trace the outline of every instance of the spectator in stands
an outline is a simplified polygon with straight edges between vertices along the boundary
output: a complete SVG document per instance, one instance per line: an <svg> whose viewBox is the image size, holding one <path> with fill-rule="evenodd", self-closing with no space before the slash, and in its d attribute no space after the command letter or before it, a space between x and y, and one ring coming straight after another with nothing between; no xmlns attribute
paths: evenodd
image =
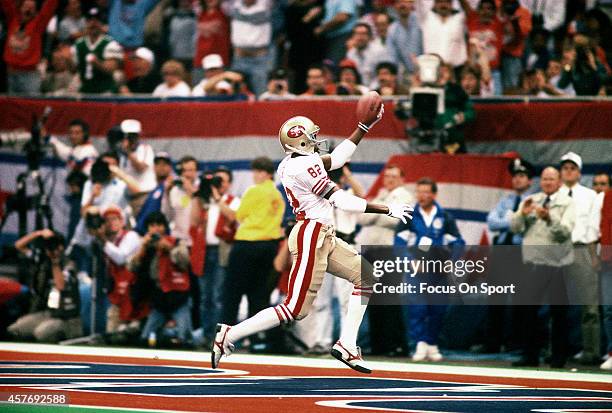
<svg viewBox="0 0 612 413"><path fill-rule="evenodd" d="M85 35L76 42L72 50L73 59L76 63L81 83L80 92L89 94L106 93L116 93L118 88L114 78L114 72L118 70L123 57L123 51L120 45L111 37L104 34L103 27L106 18L98 8L91 8L86 15L86 26Z"/></svg>
<svg viewBox="0 0 612 413"><path fill-rule="evenodd" d="M58 0L46 0L38 12L36 0L24 0L18 3L13 0L2 0L0 4L6 18L6 39L4 50L3 59L7 67L8 94L39 94L41 89L41 78L37 67L41 60L42 54L42 39L46 26L53 15L58 4Z"/></svg>
<svg viewBox="0 0 612 413"><path fill-rule="evenodd" d="M342 60L339 65L339 81L336 87L336 95L365 95L369 90L369 88L363 85L361 76L354 61L347 58Z"/></svg>
<svg viewBox="0 0 612 413"><path fill-rule="evenodd" d="M140 135L142 131L141 123L137 120L132 119L128 119L121 122L120 126L122 135L120 146L121 155L119 165L122 169L136 181L140 192L132 194L130 202L134 214L137 215L148 193L155 189L157 185L153 166L154 162L154 150L150 145L140 142Z"/></svg>
<svg viewBox="0 0 612 413"><path fill-rule="evenodd" d="M382 46L386 48L388 43L387 42L389 31L390 26L392 22L391 17L386 13L379 13L374 20L374 30L375 36L372 41L373 44ZM389 52L389 50L386 51Z"/></svg>
<svg viewBox="0 0 612 413"><path fill-rule="evenodd" d="M537 97L544 98L552 96L561 96L563 93L553 86L547 79L543 70L539 69L525 70L521 75L521 87L519 90L519 94L524 95L536 96Z"/></svg>
<svg viewBox="0 0 612 413"><path fill-rule="evenodd" d="M593 303L581 307L582 319L581 323L583 348L580 362L584 364L598 364L600 355L600 327L599 308L596 304L599 299L598 291L599 281L598 272L594 270L598 264L596 246L599 236L600 211L598 210L595 191L580 184L582 161L581 157L573 152L569 152L561 157L561 177L563 184L558 192L573 199L575 214L575 225L571 233L571 241L574 246L574 261L566 268L564 276L570 299L576 297L575 292L579 292L578 298L572 302Z"/></svg>
<svg viewBox="0 0 612 413"><path fill-rule="evenodd" d="M52 52L51 63L42 79L41 90L42 93L54 95L58 96L77 93L79 88L79 81L71 55L71 49L67 46L61 46Z"/></svg>
<svg viewBox="0 0 612 413"><path fill-rule="evenodd" d="M235 241L230 254L224 292L224 306L221 319L223 323L235 324L237 315L239 303L243 294L247 294L249 305L249 316L252 316L268 306L270 293L274 282L270 282L270 276L278 247L278 241L282 236L281 225L284 209L284 202L282 196L273 183L274 165L270 158L260 157L253 160L252 165L253 177L255 184L245 192L235 213L236 219L240 224L235 236Z"/></svg>
<svg viewBox="0 0 612 413"><path fill-rule="evenodd" d="M591 96L605 93L603 84L606 74L605 69L597 59L594 52L589 43L589 39L584 36L576 36L574 40L574 49L568 51L569 61L565 63L559 80L557 86L562 89L572 85L578 96Z"/></svg>
<svg viewBox="0 0 612 413"><path fill-rule="evenodd" d="M165 35L170 58L179 61L186 69L189 74L191 71L195 47L193 39L196 35L196 17L192 7L192 0L178 0L176 8L167 9L164 18L164 25L167 32ZM197 66L200 65L198 60Z"/></svg>
<svg viewBox="0 0 612 413"><path fill-rule="evenodd" d="M157 187L149 193L145 201L136 218L136 226L135 230L141 235L145 234L147 229L144 223L148 215L153 212L160 212L162 207L162 202L174 178L171 156L166 152L157 152L154 159L154 169L157 183Z"/></svg>
<svg viewBox="0 0 612 413"><path fill-rule="evenodd" d="M397 74L398 76L397 66L390 62L381 62L376 68L378 87L377 92L382 96L409 95L409 89L398 83Z"/></svg>
<svg viewBox="0 0 612 413"><path fill-rule="evenodd" d="M432 8L427 10L423 0L416 0L416 10L423 34L423 52L426 54L437 54L446 62L454 68L458 69L467 61L467 50L464 33L465 27L465 14L453 9L451 0L435 0Z"/></svg>
<svg viewBox="0 0 612 413"><path fill-rule="evenodd" d="M60 42L72 43L82 36L84 35L86 21L82 13L81 2L80 0L68 0L64 12L64 16L60 21L57 36Z"/></svg>
<svg viewBox="0 0 612 413"><path fill-rule="evenodd" d="M240 199L231 193L231 187L233 175L229 169L221 167L214 171L214 178L219 181L219 185L211 185L211 194L209 199L205 200L197 198L194 204L193 224L203 228L203 241L205 245L205 255L203 268L193 269L198 277L200 296L200 315L204 337L211 340L214 338L216 325L222 316L223 295L226 288L225 281L229 255L233 244L237 226L236 213L240 205ZM206 219L201 219L201 211L205 211Z"/></svg>
<svg viewBox="0 0 612 413"><path fill-rule="evenodd" d="M299 96L312 96L325 95L329 94L326 87L326 80L324 76L324 72L321 65L316 64L311 66L308 70L307 75L307 84L308 90Z"/></svg>
<svg viewBox="0 0 612 413"><path fill-rule="evenodd" d="M75 119L69 122L68 136L70 141L70 145L65 144L55 136L50 136L49 143L53 148L55 154L67 164L67 168L71 171L80 171L89 176L92 164L98 156L98 152L90 141L90 135L89 124L81 119Z"/></svg>
<svg viewBox="0 0 612 413"><path fill-rule="evenodd" d="M404 325L400 321L402 317L402 311L399 306L372 306L368 309L369 313L371 345L373 354L403 355L407 353ZM395 229L398 221L384 215L365 214L358 217L358 223L362 226L355 239L357 245L393 245ZM371 202L386 202L412 205L415 199L405 185L404 174L401 168L397 165L389 164L382 171L383 179L382 186L375 195Z"/></svg>
<svg viewBox="0 0 612 413"><path fill-rule="evenodd" d="M323 54L322 39L314 34L315 28L319 25L323 15L322 10L323 0L298 0L289 3L285 11L285 23L287 39L289 43L288 58L288 64L289 68L293 73L294 82L292 91L297 94L303 93L306 88L306 80L308 68L313 64L320 62L323 58Z"/></svg>
<svg viewBox="0 0 612 413"><path fill-rule="evenodd" d="M551 53L549 52L547 43L548 37L548 33L541 29L535 29L531 31L530 40L530 46L526 53L525 62L525 69L537 69L546 70L548 66L548 63L551 57Z"/></svg>
<svg viewBox="0 0 612 413"><path fill-rule="evenodd" d="M230 62L230 40L229 21L227 17L220 8L220 0L205 0L201 2L202 9L197 19L196 50L193 59L193 83L199 82L203 78L203 73L201 67L204 57L210 55L219 55L221 62ZM220 67L224 66L221 63Z"/></svg>
<svg viewBox="0 0 612 413"><path fill-rule="evenodd" d="M459 74L459 82L466 93L470 96L488 97L493 95L495 91L494 79L491 73L489 62L489 58L484 49L482 42L475 38L469 38L469 56L468 61ZM501 77L499 77L499 83L498 94L502 94L501 81Z"/></svg>
<svg viewBox="0 0 612 413"><path fill-rule="evenodd" d="M152 96L165 98L170 97L189 97L191 94L191 90L188 84L185 82L186 72L183 64L175 60L167 60L162 66L161 70L164 81L156 87Z"/></svg>
<svg viewBox="0 0 612 413"><path fill-rule="evenodd" d="M279 68L269 73L268 78L267 91L259 96L260 101L290 100L295 99L296 96L289 91L288 73L285 69Z"/></svg>
<svg viewBox="0 0 612 413"><path fill-rule="evenodd" d="M476 11L472 9L467 0L461 0L461 4L466 14L466 20L471 49L477 47L481 55L487 59L490 74L489 79L492 78L494 86L493 95L499 95L503 94L500 68L502 47L504 36L504 27L503 23L497 14L497 10L495 0L481 0Z"/></svg>
<svg viewBox="0 0 612 413"><path fill-rule="evenodd" d="M611 187L612 182L612 178L610 177L609 173L602 171L596 172L593 176L592 188L597 194L602 193L608 191Z"/></svg>
<svg viewBox="0 0 612 413"><path fill-rule="evenodd" d="M160 212L153 212L145 220L147 231L140 242L139 249L128 262L128 269L137 276L136 287L144 290L151 303L151 311L140 337L142 341L147 340L151 335L155 335L168 321L173 320L176 324L179 345L190 346L192 343L192 324L190 308L191 304L189 269L189 250L185 242L168 235L169 227L166 217Z"/></svg>
<svg viewBox="0 0 612 413"><path fill-rule="evenodd" d="M558 88L558 83L561 77L563 66L562 61L558 58L553 57L549 60L548 65L546 71L546 75L549 84L553 86L556 90L560 92L564 95L571 96L575 96L576 94L571 84L562 90Z"/></svg>
<svg viewBox="0 0 612 413"><path fill-rule="evenodd" d="M48 229L43 229L28 234L16 241L15 246L17 251L29 258L32 265L31 270L33 277L31 283L32 302L29 314L22 316L6 329L10 335L19 340L33 338L38 341L56 343L63 339L68 339L82 336L82 326L79 314L80 308L78 281L74 266L65 255L65 242L63 236ZM41 263L36 263L31 259L33 254L28 247L32 242L42 239L43 252Z"/></svg>
<svg viewBox="0 0 612 413"><path fill-rule="evenodd" d="M125 95L136 94L152 94L157 86L162 82L162 78L160 77L158 72L154 70L155 58L153 53L150 49L143 47L139 47L130 57L133 77L127 80L126 84L121 86L120 89L121 94Z"/></svg>
<svg viewBox="0 0 612 413"><path fill-rule="evenodd" d="M204 70L204 78L195 86L191 92L192 96L229 95L236 93L236 86L244 82L244 78L242 74L237 72L224 70L224 65L220 55L212 54L204 57L202 61L202 66Z"/></svg>
<svg viewBox="0 0 612 413"><path fill-rule="evenodd" d="M372 30L374 34L374 38L378 38L381 36L385 37L386 30L383 26L382 31L379 30L376 23L378 18L383 15L386 16L387 29L389 22L390 18L389 14L394 12L391 7L388 7L388 1L384 0L372 0L370 6L371 8L369 12L364 14L360 17L359 22L362 22L368 24Z"/></svg>
<svg viewBox="0 0 612 413"><path fill-rule="evenodd" d="M67 241L70 242L74 234L81 216L81 202L84 185L88 178L83 172L77 170L73 170L68 175L66 179L67 188L67 192L64 197L68 206L68 220Z"/></svg>
<svg viewBox="0 0 612 413"><path fill-rule="evenodd" d="M398 224L395 237L395 245L414 247L421 246L425 247L424 257L428 257L426 246L434 247L432 256L436 259L443 259L455 258L454 249L463 246L465 242L460 234L453 216L436 202L437 188L436 182L429 178L420 178L416 184L416 194L417 204L414 211L413 219L406 224ZM407 328L416 344L416 349L412 357L412 361L422 361L427 360L437 362L443 359L438 347L438 340L446 310L447 297L443 297L427 294L422 294L411 298ZM420 282L426 282L430 285L444 285L445 277L439 273L434 272L419 274L415 278ZM451 251L444 251L443 246L449 246Z"/></svg>
<svg viewBox="0 0 612 413"><path fill-rule="evenodd" d="M153 9L160 0L111 0L108 12L109 17L108 22L108 29L109 35L127 49L135 49L143 45L144 41L144 29L146 17Z"/></svg>
<svg viewBox="0 0 612 413"><path fill-rule="evenodd" d="M553 167L547 167L542 171L540 183L542 191L530 196L520 204L518 210L512 215L510 231L523 237L522 252L523 263L527 264L527 271L523 274L517 274L517 278L523 279L528 288L519 289L524 304L517 309L517 323L523 330L522 357L513 363L513 366L539 366L540 342L537 337L538 333L538 304L547 293L551 294L551 300L555 305L550 305L550 315L552 320L551 337L551 353L550 366L556 368L563 368L567 359L567 342L568 338L566 286L563 281L563 269L573 262L571 235L575 222L575 208L572 199L559 191L561 184L559 171Z"/></svg>
<svg viewBox="0 0 612 413"><path fill-rule="evenodd" d="M231 43L233 47L233 55L232 70L245 74L248 79L249 89L253 91L257 96L265 92L269 67L269 49L272 40L271 5L270 0L235 0L230 13L231 23Z"/></svg>
<svg viewBox="0 0 612 413"><path fill-rule="evenodd" d="M391 60L389 54L385 48L372 42L372 30L368 24L364 23L358 23L353 26L351 41L353 46L346 53L346 58L351 60L355 63L355 67L358 71L362 81L358 83L368 86L375 80L375 70L377 65L382 62Z"/></svg>
<svg viewBox="0 0 612 413"><path fill-rule="evenodd" d="M126 220L122 208L116 205L110 205L103 209L91 208L87 211L91 215L99 214L104 220L103 224L97 227L91 225L88 230L95 237L96 243L103 252L106 262L108 298L111 304L107 312L107 318L106 333L115 333L127 330L131 332L139 331L140 321L148 314L148 303L134 299L132 288L136 281L135 274L128 269L127 265L132 256L137 253L141 243L139 234L126 228Z"/></svg>
<svg viewBox="0 0 612 413"><path fill-rule="evenodd" d="M416 70L414 58L423 53L423 37L417 16L413 11L414 5L414 1L410 0L395 0L395 6L398 16L398 20L392 23L390 27L386 44L388 50L392 58L397 67L401 67L404 74L412 74Z"/></svg>
<svg viewBox="0 0 612 413"><path fill-rule="evenodd" d="M182 158L178 164L179 177L172 183L164 197L161 211L169 222L170 234L176 239L185 241L189 247L191 243L189 232L191 222L192 198L198 190L200 181L198 177L198 167L197 160L193 157L188 155Z"/></svg>
<svg viewBox="0 0 612 413"><path fill-rule="evenodd" d="M350 38L353 27L357 21L358 13L357 7L355 2L351 0L325 0L323 9L324 15L320 25L314 29L314 34L323 39L325 52L324 56L332 61L336 64L346 55L346 41Z"/></svg>
<svg viewBox="0 0 612 413"><path fill-rule="evenodd" d="M518 84L521 73L523 69L522 59L525 49L525 45L531 31L532 27L531 15L527 9L521 6L519 0L502 0L499 10L499 15L504 24L504 42L502 50L502 83L504 90L515 88Z"/></svg>
<svg viewBox="0 0 612 413"><path fill-rule="evenodd" d="M566 15L566 5L562 3L533 0L521 0L522 5L531 13L534 29L542 29L551 34L561 28L565 21Z"/></svg>

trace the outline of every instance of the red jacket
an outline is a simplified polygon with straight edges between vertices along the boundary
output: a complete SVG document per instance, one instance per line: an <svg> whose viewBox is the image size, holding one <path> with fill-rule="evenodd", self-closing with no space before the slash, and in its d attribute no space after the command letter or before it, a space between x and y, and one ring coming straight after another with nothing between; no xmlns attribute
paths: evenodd
<svg viewBox="0 0 612 413"><path fill-rule="evenodd" d="M16 1L12 0L1 0L2 8L6 16L8 26L7 31L7 39L4 52L3 57L9 69L21 71L28 71L35 70L38 63L40 62L42 54L42 41L44 32L49 21L52 17L58 5L58 0L46 0L41 9L34 18L22 27L20 12L16 7Z"/></svg>
<svg viewBox="0 0 612 413"><path fill-rule="evenodd" d="M600 224L601 238L600 240L602 249L601 252L601 261L612 262L612 190L608 190L605 194L601 214L601 220Z"/></svg>
<svg viewBox="0 0 612 413"><path fill-rule="evenodd" d="M171 261L169 253L158 251L158 255L159 277L161 290L165 293L172 291L188 291L190 287L189 271L180 269ZM176 244L176 239L167 235L164 239L174 245Z"/></svg>

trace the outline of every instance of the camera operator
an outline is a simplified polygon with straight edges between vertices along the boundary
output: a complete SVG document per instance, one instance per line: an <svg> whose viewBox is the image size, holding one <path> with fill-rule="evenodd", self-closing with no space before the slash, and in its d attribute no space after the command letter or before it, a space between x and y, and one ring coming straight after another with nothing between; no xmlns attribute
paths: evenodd
<svg viewBox="0 0 612 413"><path fill-rule="evenodd" d="M598 61L588 38L582 35L575 35L573 48L569 49L565 54L569 60L564 66L557 87L563 89L571 85L578 96L591 96L601 94L605 94L604 83L606 76L606 72L604 66Z"/></svg>
<svg viewBox="0 0 612 413"><path fill-rule="evenodd" d="M154 335L170 320L174 320L177 329L179 344L188 345L192 344L192 328L191 313L189 268L190 260L189 251L185 242L167 235L169 228L168 221L162 212L153 212L147 217L146 222L147 233L142 239L138 251L129 262L128 268L137 274L139 287L151 292L151 302L152 310L141 335L143 341Z"/></svg>
<svg viewBox="0 0 612 413"><path fill-rule="evenodd" d="M89 176L92 164L98 156L98 153L94 146L91 144L89 134L90 127L83 119L74 119L69 124L69 128L68 135L71 145L66 144L54 136L50 137L49 142L58 157L67 163L67 168L71 171L80 171Z"/></svg>
<svg viewBox="0 0 612 413"><path fill-rule="evenodd" d="M91 237L86 230L85 219L85 214L89 207L94 206L102 208L112 205L117 205L122 208L126 208L128 204L128 195L140 192L138 183L118 167L118 158L116 153L108 152L103 154L96 160L92 166L90 179L84 185L81 203L81 219L78 224L71 245L77 245L83 248L88 248L91 242ZM79 270L84 269L79 266Z"/></svg>
<svg viewBox="0 0 612 413"><path fill-rule="evenodd" d="M127 267L127 262L138 250L141 244L139 235L134 231L125 229L125 217L120 207L116 205L110 205L101 211L95 207L88 210L87 215L87 224L89 232L95 237L95 242L102 247L106 263L106 274L108 297L111 304L107 313L106 333L116 333L127 329L134 330L139 330L139 321L147 315L148 307L146 303L132 300L131 289L136 280L136 276Z"/></svg>
<svg viewBox="0 0 612 413"><path fill-rule="evenodd" d="M140 235L144 235L147 230L144 224L146 217L152 212L157 212L161 211L163 199L167 196L167 193L171 188L175 178L172 159L168 153L159 151L154 158L154 167L157 183L157 187L151 192L148 195L136 218L136 225L135 229Z"/></svg>
<svg viewBox="0 0 612 413"><path fill-rule="evenodd" d="M165 215L170 223L171 233L173 237L186 241L190 247L191 241L189 232L191 221L192 197L198 190L199 186L198 169L197 160L191 156L185 156L180 160L178 165L179 177L172 182L171 187L164 196L162 203L161 210Z"/></svg>
<svg viewBox="0 0 612 413"><path fill-rule="evenodd" d="M154 190L157 185L154 170L154 150L150 145L140 142L139 140L142 129L141 124L138 120L132 119L128 119L121 122L120 128L123 135L119 148L121 153L119 165L125 172L136 180L140 189L140 193L133 193L130 202L135 215L137 214L145 200L148 193Z"/></svg>
<svg viewBox="0 0 612 413"><path fill-rule="evenodd" d="M268 77L267 90L258 97L260 101L289 100L295 99L295 95L289 92L288 72L284 69L280 68L269 73Z"/></svg>
<svg viewBox="0 0 612 413"><path fill-rule="evenodd" d="M233 176L231 170L219 166L212 174L203 174L200 195L193 204L192 223L202 229L201 241L205 246L205 256L192 261L193 271L198 277L200 296L199 308L204 337L213 339L215 332L215 327L220 318L223 299L224 282L229 255L237 225L235 213L240 204L240 199L230 193ZM191 250L197 249L194 245Z"/></svg>
<svg viewBox="0 0 612 413"><path fill-rule="evenodd" d="M29 258L33 258L33 252L28 246L36 241L44 251L42 255L42 261L38 263L33 260L33 277L31 281L31 289L33 293L30 313L20 318L8 328L8 332L15 337L21 339L34 337L37 341L50 342L57 342L62 339L78 337L82 334L82 327L80 317L80 304L78 282L74 266L67 258L64 253L65 243L63 236L48 229L44 229L30 233L18 240L15 244L16 249Z"/></svg>

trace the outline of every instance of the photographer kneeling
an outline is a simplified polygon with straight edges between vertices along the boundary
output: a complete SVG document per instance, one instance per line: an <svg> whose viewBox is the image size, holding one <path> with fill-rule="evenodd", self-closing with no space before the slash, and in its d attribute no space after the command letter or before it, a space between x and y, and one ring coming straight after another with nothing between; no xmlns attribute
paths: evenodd
<svg viewBox="0 0 612 413"><path fill-rule="evenodd" d="M33 277L30 285L33 293L30 313L21 317L8 328L8 332L15 337L21 339L34 337L37 341L48 342L58 342L63 339L73 338L82 335L82 328L80 316L80 305L78 283L74 266L66 257L64 253L65 245L64 237L48 229L44 229L27 234L16 242L15 246L18 251L30 258L34 255L33 251L27 246L34 242L39 242L43 251L41 262L34 266Z"/></svg>
<svg viewBox="0 0 612 413"><path fill-rule="evenodd" d="M152 310L141 336L143 341L155 335L170 319L175 322L179 344L186 345L192 345L192 330L189 270L190 258L189 251L185 242L168 235L169 226L165 215L160 212L152 212L145 221L147 232L143 238L139 252L131 259L128 266L138 277L137 285L145 291L151 291L151 302Z"/></svg>

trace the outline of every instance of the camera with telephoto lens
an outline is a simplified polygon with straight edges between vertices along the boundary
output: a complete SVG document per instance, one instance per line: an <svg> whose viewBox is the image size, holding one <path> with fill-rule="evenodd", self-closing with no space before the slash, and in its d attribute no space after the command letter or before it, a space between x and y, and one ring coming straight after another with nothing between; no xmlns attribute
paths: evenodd
<svg viewBox="0 0 612 413"><path fill-rule="evenodd" d="M88 212L85 217L85 224L87 229L92 230L97 230L103 226L105 222L104 218L103 218L99 212Z"/></svg>
<svg viewBox="0 0 612 413"><path fill-rule="evenodd" d="M197 196L203 200L208 201L212 195L212 187L219 189L221 188L223 181L221 177L215 175L211 172L204 172L200 178L200 183L198 191L196 193Z"/></svg>

